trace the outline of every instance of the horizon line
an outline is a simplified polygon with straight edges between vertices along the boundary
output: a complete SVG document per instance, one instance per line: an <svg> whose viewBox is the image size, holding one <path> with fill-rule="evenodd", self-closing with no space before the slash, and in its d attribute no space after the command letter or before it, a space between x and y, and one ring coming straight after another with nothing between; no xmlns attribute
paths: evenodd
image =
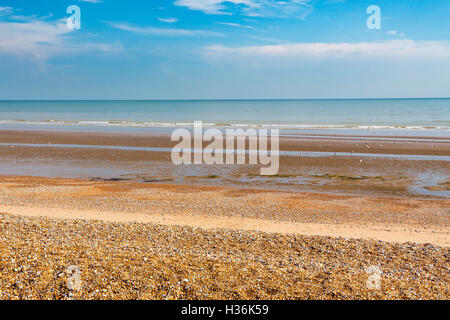
<svg viewBox="0 0 450 320"><path fill-rule="evenodd" d="M449 97L393 97L371 98L227 98L199 99L0 99L0 102L13 101L77 101L289 101L312 100L411 100L430 99L428 100L437 99L450 99L450 95Z"/></svg>

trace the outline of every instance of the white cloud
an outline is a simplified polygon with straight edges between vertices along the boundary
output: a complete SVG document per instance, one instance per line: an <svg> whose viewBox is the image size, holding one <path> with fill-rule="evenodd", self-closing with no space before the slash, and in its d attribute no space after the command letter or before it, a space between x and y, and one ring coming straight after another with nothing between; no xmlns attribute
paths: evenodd
<svg viewBox="0 0 450 320"><path fill-rule="evenodd" d="M300 43L275 45L237 47L226 47L221 45L211 46L203 48L203 53L206 58L213 59L231 59L235 57L285 58L301 60L307 58L319 59L324 58L412 58L416 57L421 58L437 58L441 57L450 58L450 42L428 41L414 41L405 39L381 42L341 43Z"/></svg>
<svg viewBox="0 0 450 320"><path fill-rule="evenodd" d="M229 26L243 28L251 29L255 29L255 28L251 26L243 25L235 23L223 22L216 22L216 24L226 25Z"/></svg>
<svg viewBox="0 0 450 320"><path fill-rule="evenodd" d="M192 10L202 11L208 14L229 14L225 12L227 7L222 3L226 1L218 0L176 0L173 5L187 7ZM252 2L252 0L231 0L230 3L239 4L243 4L249 6Z"/></svg>
<svg viewBox="0 0 450 320"><path fill-rule="evenodd" d="M96 4L104 2L101 0L77 0L80 2L85 2L92 3Z"/></svg>
<svg viewBox="0 0 450 320"><path fill-rule="evenodd" d="M63 43L61 36L68 33L69 31L64 23L56 23L52 24L40 21L33 21L24 23L12 22L0 22L0 52L13 53L19 55L29 55L39 59L46 59L52 54L50 53L58 51L63 47Z"/></svg>
<svg viewBox="0 0 450 320"><path fill-rule="evenodd" d="M4 14L11 13L13 10L13 8L11 7L0 7L0 14Z"/></svg>
<svg viewBox="0 0 450 320"><path fill-rule="evenodd" d="M398 30L390 30L385 33L388 35L394 36L397 35L401 37L405 37L406 36L405 33L397 31Z"/></svg>
<svg viewBox="0 0 450 320"><path fill-rule="evenodd" d="M153 35L176 36L222 36L222 34L209 31L199 30L174 29L165 28L145 27L132 26L126 23L109 23L111 27L118 29L131 32L142 35Z"/></svg>
<svg viewBox="0 0 450 320"><path fill-rule="evenodd" d="M287 0L283 1L265 0L175 0L174 5L179 6L183 6L193 10L201 11L207 14L224 14L229 15L233 14L233 10L237 10L241 14L254 17L287 17L303 19L314 10L310 0Z"/></svg>
<svg viewBox="0 0 450 320"><path fill-rule="evenodd" d="M391 35L395 35L399 32L396 30L390 30L386 32L386 34Z"/></svg>
<svg viewBox="0 0 450 320"><path fill-rule="evenodd" d="M174 23L178 21L178 19L176 18L162 18L158 17L158 20L162 22L169 23Z"/></svg>
<svg viewBox="0 0 450 320"><path fill-rule="evenodd" d="M96 51L113 51L121 48L121 44L91 43L70 41L73 39L68 35L71 31L66 27L66 23L64 19L53 21L43 21L42 19L30 17L24 17L23 21L18 20L13 22L9 21L0 21L0 53L28 57L39 60L44 61L56 55L70 55Z"/></svg>

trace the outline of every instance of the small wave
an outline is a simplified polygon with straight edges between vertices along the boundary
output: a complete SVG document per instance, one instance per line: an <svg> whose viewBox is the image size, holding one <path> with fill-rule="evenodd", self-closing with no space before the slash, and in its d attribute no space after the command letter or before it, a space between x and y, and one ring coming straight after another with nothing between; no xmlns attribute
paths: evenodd
<svg viewBox="0 0 450 320"><path fill-rule="evenodd" d="M263 123L243 123L203 122L202 125L206 127L224 127L257 128L299 129L348 129L379 130L383 129L416 130L450 130L450 126L414 125L376 125L354 124L295 124ZM120 120L59 120L55 119L37 120L13 119L15 120L0 120L0 124L9 124L46 126L50 125L55 126L75 126L98 127L170 127L193 127L194 122L151 122Z"/></svg>

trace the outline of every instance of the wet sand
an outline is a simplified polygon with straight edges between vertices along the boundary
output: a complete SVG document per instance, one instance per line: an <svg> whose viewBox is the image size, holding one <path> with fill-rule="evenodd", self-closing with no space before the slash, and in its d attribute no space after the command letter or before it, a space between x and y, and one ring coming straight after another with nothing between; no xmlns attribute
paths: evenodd
<svg viewBox="0 0 450 320"><path fill-rule="evenodd" d="M331 135L305 135L280 137L280 150L292 151L316 151L388 154L423 155L439 155L450 156L450 138L434 137L421 137L419 132L416 136L407 137L401 136L357 136L345 139L348 135L339 134ZM81 132L48 130L44 131L24 130L0 130L0 142L7 143L12 143L61 144L97 145L114 146L153 147L172 148L176 143L170 141L170 136L163 133L113 132L85 131ZM429 142L430 138L434 142Z"/></svg>
<svg viewBox="0 0 450 320"><path fill-rule="evenodd" d="M262 188L270 190L303 191L317 192L408 197L450 197L450 161L441 157L450 157L450 139L439 138L434 142L423 142L424 138L406 138L381 137L377 140L361 137L346 138L329 136L324 138L282 137L280 143L280 150L304 152L298 156L281 156L279 174L272 177L260 177L260 165L192 165L176 166L171 163L169 151L115 150L114 146L167 148L169 150L177 143L170 141L169 137L161 134L93 132L33 131L0 131L0 162L0 174L32 175L103 180L112 179L151 183L156 182L165 182L173 184L220 186L247 188ZM313 152L328 152L332 155L318 156ZM77 147L62 148L57 145L81 145ZM82 146L105 146L101 148L83 148ZM331 154L334 152L347 152L347 155ZM20 146L21 143L41 145ZM398 155L402 157L394 158L390 155ZM407 158L412 156L425 158Z"/></svg>

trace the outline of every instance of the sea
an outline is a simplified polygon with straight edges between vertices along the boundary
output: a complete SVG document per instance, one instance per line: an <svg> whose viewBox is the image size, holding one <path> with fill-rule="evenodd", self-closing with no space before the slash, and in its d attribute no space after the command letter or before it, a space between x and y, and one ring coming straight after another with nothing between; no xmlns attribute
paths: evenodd
<svg viewBox="0 0 450 320"><path fill-rule="evenodd" d="M286 133L300 131L304 133L334 133L384 135L410 135L444 137L450 137L450 98L422 99L358 99L292 100L115 100L39 101L22 101L14 100L0 101L0 128L9 129L114 130L124 130L169 129L175 127L191 127L194 121L202 121L204 126L229 127L246 127L279 128Z"/></svg>

